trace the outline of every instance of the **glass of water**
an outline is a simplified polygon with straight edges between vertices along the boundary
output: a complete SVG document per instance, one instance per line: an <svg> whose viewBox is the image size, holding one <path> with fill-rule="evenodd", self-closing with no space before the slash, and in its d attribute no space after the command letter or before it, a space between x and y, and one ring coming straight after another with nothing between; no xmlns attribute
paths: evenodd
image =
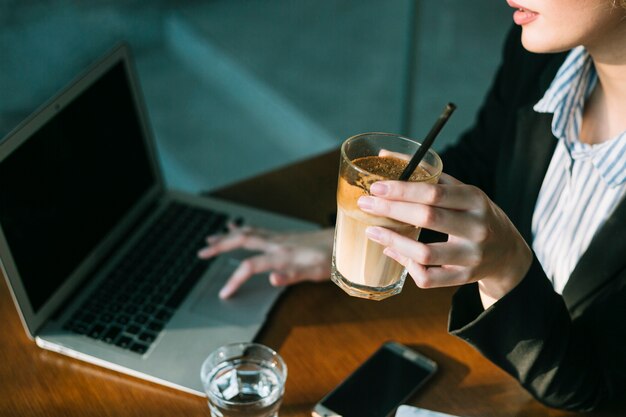
<svg viewBox="0 0 626 417"><path fill-rule="evenodd" d="M201 370L201 378L208 400L210 410L213 417L276 417L282 400L287 373L287 367L280 355L270 348L260 344L252 343L237 343L223 346L212 352L203 363Z"/></svg>

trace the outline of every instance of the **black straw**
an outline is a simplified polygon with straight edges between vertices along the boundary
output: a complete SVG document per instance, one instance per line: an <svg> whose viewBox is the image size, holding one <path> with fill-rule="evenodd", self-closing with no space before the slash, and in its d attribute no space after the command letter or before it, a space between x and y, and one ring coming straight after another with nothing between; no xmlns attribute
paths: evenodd
<svg viewBox="0 0 626 417"><path fill-rule="evenodd" d="M404 181L408 180L427 152L432 145L435 139L453 112L456 108L456 105L452 103L448 103L443 111L431 129L424 141L413 156L399 178L399 180Z"/></svg>

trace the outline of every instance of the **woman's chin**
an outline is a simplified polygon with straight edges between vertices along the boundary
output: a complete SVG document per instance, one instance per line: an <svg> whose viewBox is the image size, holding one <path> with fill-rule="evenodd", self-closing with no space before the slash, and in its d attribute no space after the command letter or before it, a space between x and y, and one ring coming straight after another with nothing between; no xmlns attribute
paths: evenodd
<svg viewBox="0 0 626 417"><path fill-rule="evenodd" d="M522 32L521 41L524 48L530 52L537 53L553 53L562 52L571 49L576 46L561 40L556 40L538 31L530 29L523 28Z"/></svg>

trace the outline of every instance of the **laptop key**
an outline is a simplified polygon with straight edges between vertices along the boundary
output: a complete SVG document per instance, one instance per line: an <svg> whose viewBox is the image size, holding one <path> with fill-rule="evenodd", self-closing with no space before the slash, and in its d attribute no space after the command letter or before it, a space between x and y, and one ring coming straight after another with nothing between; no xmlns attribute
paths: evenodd
<svg viewBox="0 0 626 417"><path fill-rule="evenodd" d="M116 313L120 311L122 309L123 305L118 303L113 303L107 306L107 310L111 312Z"/></svg>
<svg viewBox="0 0 626 417"><path fill-rule="evenodd" d="M99 320L104 323L109 323L113 320L113 316L111 313L105 312L99 316Z"/></svg>
<svg viewBox="0 0 626 417"><path fill-rule="evenodd" d="M156 338L156 336L154 333L148 332L144 332L138 336L139 340L143 341L144 342L149 343L153 342Z"/></svg>
<svg viewBox="0 0 626 417"><path fill-rule="evenodd" d="M128 295L124 294L120 294L117 298L117 300L116 301L121 304L125 304L129 299Z"/></svg>
<svg viewBox="0 0 626 417"><path fill-rule="evenodd" d="M142 309L144 312L150 314L155 312L156 310L156 306L153 304L147 304L149 305L145 305Z"/></svg>
<svg viewBox="0 0 626 417"><path fill-rule="evenodd" d="M104 335L101 340L102 340L107 343L113 343L116 338L118 337L122 330L122 328L118 326L111 326Z"/></svg>
<svg viewBox="0 0 626 417"><path fill-rule="evenodd" d="M88 332L89 328L86 324L80 323L75 323L75 324L68 326L68 330L70 330L78 334L85 334Z"/></svg>
<svg viewBox="0 0 626 417"><path fill-rule="evenodd" d="M162 309L161 309L156 313L154 317L159 320L165 322L166 322L171 318L172 314L171 310L164 308Z"/></svg>
<svg viewBox="0 0 626 417"><path fill-rule="evenodd" d="M95 339L100 339L106 329L107 328L103 325L98 323L98 324L93 325L89 331L87 333L88 336Z"/></svg>
<svg viewBox="0 0 626 417"><path fill-rule="evenodd" d="M147 351L148 347L149 346L141 343L134 343L130 346L130 350L137 353L142 354L143 354Z"/></svg>
<svg viewBox="0 0 626 417"><path fill-rule="evenodd" d="M158 333L159 332L163 329L164 325L162 322L155 321L151 321L147 326L147 329Z"/></svg>
<svg viewBox="0 0 626 417"><path fill-rule="evenodd" d="M138 334L141 329L140 327L134 324L130 324L125 330L126 333L131 334Z"/></svg>
<svg viewBox="0 0 626 417"><path fill-rule="evenodd" d="M138 310L138 308L134 305L130 304L132 305L127 305L124 309L124 311L132 315L133 314L135 314Z"/></svg>
<svg viewBox="0 0 626 417"><path fill-rule="evenodd" d="M134 321L140 324L145 324L149 319L149 317L143 314L140 314L135 317L134 316Z"/></svg>
<svg viewBox="0 0 626 417"><path fill-rule="evenodd" d="M127 336L123 336L119 338L119 339L115 344L120 347L124 348L128 348L132 342L132 338L131 338Z"/></svg>
<svg viewBox="0 0 626 417"><path fill-rule="evenodd" d="M142 294L137 294L139 295L135 295L130 301L137 305L143 305L146 301L146 296Z"/></svg>
<svg viewBox="0 0 626 417"><path fill-rule="evenodd" d="M157 304L159 304L163 302L165 298L164 296L157 294L158 295L153 295L151 298L151 302Z"/></svg>

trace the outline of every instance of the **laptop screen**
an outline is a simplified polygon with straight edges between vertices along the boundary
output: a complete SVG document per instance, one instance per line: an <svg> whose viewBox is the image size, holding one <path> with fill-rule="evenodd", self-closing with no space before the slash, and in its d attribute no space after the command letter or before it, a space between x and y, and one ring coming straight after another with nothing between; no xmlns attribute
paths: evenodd
<svg viewBox="0 0 626 417"><path fill-rule="evenodd" d="M0 165L0 221L33 310L37 312L53 293L120 220L129 209L154 185L156 178L151 166L138 115L123 62L119 62L74 100L61 110L5 159Z"/></svg>

